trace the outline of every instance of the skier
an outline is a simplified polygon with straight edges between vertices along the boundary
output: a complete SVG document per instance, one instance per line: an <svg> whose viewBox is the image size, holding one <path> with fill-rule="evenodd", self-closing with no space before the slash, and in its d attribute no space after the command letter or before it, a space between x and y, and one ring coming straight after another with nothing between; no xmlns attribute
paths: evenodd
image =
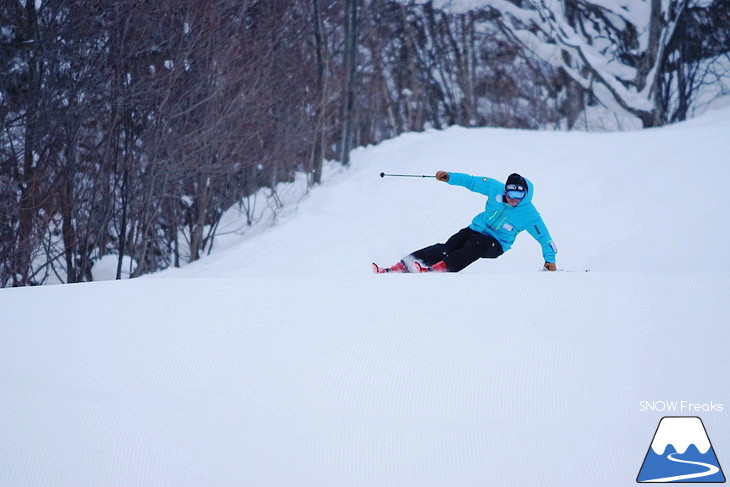
<svg viewBox="0 0 730 487"><path fill-rule="evenodd" d="M514 173L507 178L506 184L491 178L473 176L467 174L438 171L435 178L452 185L461 186L488 197L484 211L476 216L468 227L457 232L444 243L438 243L411 253L389 268L382 268L373 263L373 268L376 273L437 272L458 272L480 258L496 258L511 248L518 233L526 229L541 245L544 261L544 270L556 271L555 257L557 249L539 213L531 201L534 193L534 185L529 181L518 174Z"/></svg>

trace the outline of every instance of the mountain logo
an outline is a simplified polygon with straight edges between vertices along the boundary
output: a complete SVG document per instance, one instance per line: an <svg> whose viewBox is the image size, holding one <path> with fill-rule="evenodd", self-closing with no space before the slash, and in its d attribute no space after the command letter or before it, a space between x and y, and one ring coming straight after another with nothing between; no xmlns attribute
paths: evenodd
<svg viewBox="0 0 730 487"><path fill-rule="evenodd" d="M706 483L722 483L726 480L702 421L699 417L676 417L669 416L661 418L636 480L639 483L658 483L681 482Z"/></svg>

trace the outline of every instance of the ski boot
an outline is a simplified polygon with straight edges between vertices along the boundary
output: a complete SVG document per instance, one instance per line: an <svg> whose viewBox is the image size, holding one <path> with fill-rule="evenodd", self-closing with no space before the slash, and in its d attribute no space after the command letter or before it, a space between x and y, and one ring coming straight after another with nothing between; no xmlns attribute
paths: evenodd
<svg viewBox="0 0 730 487"><path fill-rule="evenodd" d="M386 273L408 273L409 271L403 262L399 260L399 262L388 268L383 268L372 262L373 271L377 274Z"/></svg>
<svg viewBox="0 0 730 487"><path fill-rule="evenodd" d="M417 272L421 273L428 272L447 272L448 270L446 265L444 261L440 261L432 266L423 266L417 262L414 263L417 269Z"/></svg>

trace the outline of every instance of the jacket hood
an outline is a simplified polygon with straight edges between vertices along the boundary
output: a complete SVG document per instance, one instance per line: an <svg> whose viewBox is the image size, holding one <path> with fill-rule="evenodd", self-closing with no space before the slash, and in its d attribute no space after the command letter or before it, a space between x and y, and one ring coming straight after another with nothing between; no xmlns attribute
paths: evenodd
<svg viewBox="0 0 730 487"><path fill-rule="evenodd" d="M527 192L520 204L530 204L532 200L534 192L534 186L532 182L528 179L526 177L525 180L527 184Z"/></svg>

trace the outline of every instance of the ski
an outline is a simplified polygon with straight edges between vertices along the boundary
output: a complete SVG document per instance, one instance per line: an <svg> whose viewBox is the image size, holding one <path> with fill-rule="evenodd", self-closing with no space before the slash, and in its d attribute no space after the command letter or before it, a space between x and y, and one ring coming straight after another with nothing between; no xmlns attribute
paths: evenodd
<svg viewBox="0 0 730 487"><path fill-rule="evenodd" d="M382 268L377 265L376 263L372 263L372 268L374 273L377 274L387 273L391 270L387 268Z"/></svg>
<svg viewBox="0 0 730 487"><path fill-rule="evenodd" d="M376 263L372 263L372 268L374 273L378 274L387 273L407 273L409 272L407 268L403 262L398 262L394 266L387 268L378 266Z"/></svg>

